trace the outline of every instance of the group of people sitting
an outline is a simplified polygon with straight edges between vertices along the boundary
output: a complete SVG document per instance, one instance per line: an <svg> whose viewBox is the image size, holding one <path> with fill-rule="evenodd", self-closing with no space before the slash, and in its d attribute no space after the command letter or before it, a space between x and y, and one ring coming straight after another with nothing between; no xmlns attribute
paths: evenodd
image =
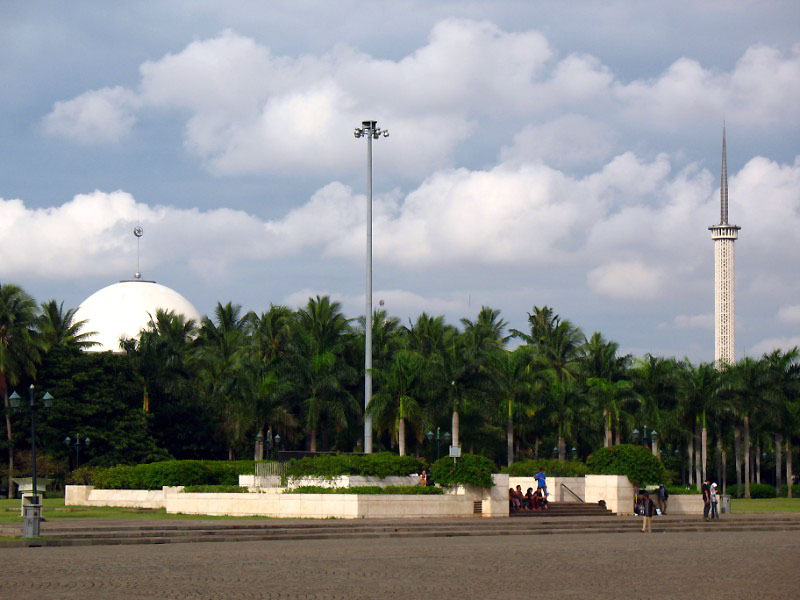
<svg viewBox="0 0 800 600"><path fill-rule="evenodd" d="M524 495L519 484L515 488L509 488L509 507L511 512L528 511L548 509L548 502L546 497L541 488L537 488L536 491L529 487Z"/></svg>

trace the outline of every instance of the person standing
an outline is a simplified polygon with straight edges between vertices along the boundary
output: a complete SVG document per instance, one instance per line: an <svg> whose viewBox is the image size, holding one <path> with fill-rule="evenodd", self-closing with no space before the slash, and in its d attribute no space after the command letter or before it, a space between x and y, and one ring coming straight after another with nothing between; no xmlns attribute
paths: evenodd
<svg viewBox="0 0 800 600"><path fill-rule="evenodd" d="M534 477L537 482L537 489L541 490L543 498L547 498L548 495L546 483L546 475L544 469L539 469L539 471Z"/></svg>
<svg viewBox="0 0 800 600"><path fill-rule="evenodd" d="M659 507L663 515L666 515L667 506L667 502L669 494L664 484L660 484L660 485L657 491L657 495L659 502Z"/></svg>
<svg viewBox="0 0 800 600"><path fill-rule="evenodd" d="M642 532L652 533L652 517L655 511L655 506L647 491L643 491L641 494L641 508L643 520Z"/></svg>
<svg viewBox="0 0 800 600"><path fill-rule="evenodd" d="M713 482L710 487L709 495L711 507L711 519L719 520L718 505L718 501L717 484Z"/></svg>
<svg viewBox="0 0 800 600"><path fill-rule="evenodd" d="M702 494L703 498L704 508L704 517L705 521L710 521L709 514L711 507L711 490L710 481L707 477L701 487Z"/></svg>

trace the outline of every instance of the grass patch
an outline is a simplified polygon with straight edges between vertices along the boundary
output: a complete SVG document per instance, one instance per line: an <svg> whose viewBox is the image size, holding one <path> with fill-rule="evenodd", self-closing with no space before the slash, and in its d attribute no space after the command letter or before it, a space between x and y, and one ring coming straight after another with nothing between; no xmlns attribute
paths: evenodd
<svg viewBox="0 0 800 600"><path fill-rule="evenodd" d="M778 512L800 512L800 498L780 498L758 499L747 499L731 498L731 510L734 514Z"/></svg>
<svg viewBox="0 0 800 600"><path fill-rule="evenodd" d="M44 498L43 515L49 521L68 519L108 519L131 520L223 520L266 519L270 517L240 517L185 514L169 514L163 509L147 509L108 507L64 506L64 498ZM20 515L20 500L0 500L0 522L9 523L21 523L22 519Z"/></svg>

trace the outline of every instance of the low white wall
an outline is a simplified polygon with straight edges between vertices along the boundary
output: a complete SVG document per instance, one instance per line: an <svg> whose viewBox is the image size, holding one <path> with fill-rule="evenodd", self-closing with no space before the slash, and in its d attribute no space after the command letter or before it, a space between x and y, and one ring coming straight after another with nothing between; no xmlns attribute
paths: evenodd
<svg viewBox="0 0 800 600"><path fill-rule="evenodd" d="M446 517L467 517L473 515L473 500L471 496L373 495L334 494L212 494L181 493L167 495L167 512L171 514L195 514L237 516L264 516L280 518L401 518Z"/></svg>
<svg viewBox="0 0 800 600"><path fill-rule="evenodd" d="M65 491L65 506L100 506L153 509L165 508L167 495L178 493L184 487L164 487L160 490L118 490L96 489L92 486L79 486L67 485Z"/></svg>
<svg viewBox="0 0 800 600"><path fill-rule="evenodd" d="M667 515L685 515L690 514L699 515L703 514L704 505L702 495L698 494L694 495L670 495L667 501ZM651 491L651 498L658 504L658 500L656 494Z"/></svg>
<svg viewBox="0 0 800 600"><path fill-rule="evenodd" d="M634 488L626 476L608 475L586 475L585 480L585 503L596 503L601 500L605 501L607 508L618 515L633 515Z"/></svg>

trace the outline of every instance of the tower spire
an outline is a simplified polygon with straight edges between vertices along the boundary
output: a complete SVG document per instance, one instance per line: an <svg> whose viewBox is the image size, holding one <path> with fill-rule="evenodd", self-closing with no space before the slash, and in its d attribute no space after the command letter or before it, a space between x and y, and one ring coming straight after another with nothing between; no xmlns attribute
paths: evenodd
<svg viewBox="0 0 800 600"><path fill-rule="evenodd" d="M728 223L728 185L727 170L726 147L726 132L725 123L723 123L722 155L721 178L720 198L721 206L721 217L720 224L727 225Z"/></svg>

